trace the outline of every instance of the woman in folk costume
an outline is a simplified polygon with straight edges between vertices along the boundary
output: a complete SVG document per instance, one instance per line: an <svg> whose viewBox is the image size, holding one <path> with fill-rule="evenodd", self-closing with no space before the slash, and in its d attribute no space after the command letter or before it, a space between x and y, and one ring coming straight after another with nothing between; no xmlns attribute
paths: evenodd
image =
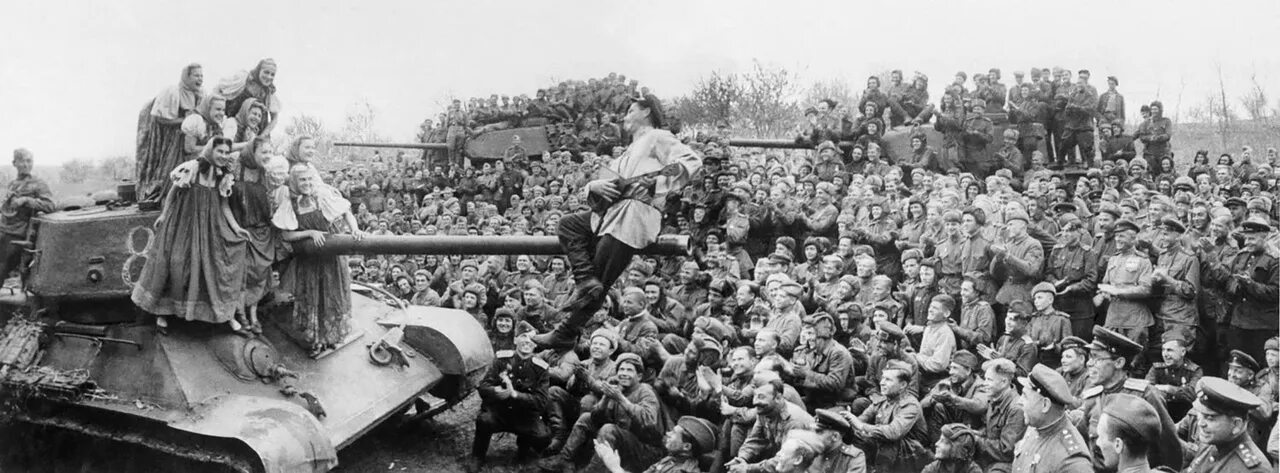
<svg viewBox="0 0 1280 473"><path fill-rule="evenodd" d="M233 113L238 113L245 102L251 98L264 105L266 114L263 118L261 134L269 134L273 130L281 111L281 103L276 93L276 87L274 81L277 71L277 65L273 59L268 58L262 60L251 70L247 72L242 71L230 77L222 79L217 86L216 92L228 100L227 109Z"/></svg>
<svg viewBox="0 0 1280 473"><path fill-rule="evenodd" d="M293 314L284 328L288 334L307 348L310 356L317 357L341 344L349 333L351 275L345 257L337 255L318 255L303 252L292 256L281 275L282 289L294 296ZM323 247L327 233L350 233L358 240L364 237L353 214L350 203L332 188L322 183L314 167L302 163L291 166L289 185L276 190L274 198L276 208L271 223L282 232L282 238L289 242L299 242L314 247Z"/></svg>
<svg viewBox="0 0 1280 473"><path fill-rule="evenodd" d="M233 152L241 152L260 136L268 136L262 132L266 125L267 111L265 105L253 98L249 98L241 103L240 107L234 116L227 117L222 124L223 135L233 140ZM230 112L234 110L226 109Z"/></svg>
<svg viewBox="0 0 1280 473"><path fill-rule="evenodd" d="M256 137L240 153L235 182L230 199L230 206L237 223L248 232L249 237L246 252L244 279L244 323L252 332L261 333L261 327L257 315L258 304L272 286L272 264L279 259L278 250L281 244L279 231L271 225L273 191L284 183L278 174L287 174L288 166L283 157L273 156L268 137Z"/></svg>
<svg viewBox="0 0 1280 473"><path fill-rule="evenodd" d="M202 90L203 78L202 66L192 63L183 69L179 83L163 90L143 107L139 115L136 157L138 193L139 199L158 201L164 198L169 181L169 173L183 161L183 136L181 125L186 116L195 112L205 97Z"/></svg>
<svg viewBox="0 0 1280 473"><path fill-rule="evenodd" d="M147 253L147 259L133 290L132 299L139 308L158 316L157 325L162 328L167 327L166 317L175 315L187 320L228 324L232 330L241 331L243 327L234 317L242 305L245 252L247 232L236 223L228 203L234 179L231 171L230 140L219 137L212 139L198 159L178 166L171 174L173 183L165 199L162 212L155 224L156 235Z"/></svg>

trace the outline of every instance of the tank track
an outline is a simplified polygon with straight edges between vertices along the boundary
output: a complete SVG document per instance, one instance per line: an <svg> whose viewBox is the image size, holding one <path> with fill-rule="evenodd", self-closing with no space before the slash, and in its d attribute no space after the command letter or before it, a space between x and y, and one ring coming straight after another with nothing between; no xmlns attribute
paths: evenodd
<svg viewBox="0 0 1280 473"><path fill-rule="evenodd" d="M44 434L71 437L72 445L86 445L83 437L105 441L117 447L121 444L164 458L141 458L142 463L178 461L194 468L182 468L188 472L249 473L261 473L263 469L255 454L247 447L234 440L202 436L170 428L158 422L88 409L78 406L44 405L34 409L24 409L9 416L17 428L48 430ZM77 448L73 452L78 453L82 449ZM145 466L138 471L146 471Z"/></svg>

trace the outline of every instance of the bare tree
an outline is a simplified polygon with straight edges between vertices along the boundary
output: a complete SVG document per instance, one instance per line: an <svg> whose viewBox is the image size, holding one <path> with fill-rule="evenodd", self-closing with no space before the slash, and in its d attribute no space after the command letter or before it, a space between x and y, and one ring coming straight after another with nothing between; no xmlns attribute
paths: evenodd
<svg viewBox="0 0 1280 473"><path fill-rule="evenodd" d="M1251 76L1251 88L1244 94L1239 99L1246 112L1252 120L1265 124L1269 122L1270 112L1268 108L1268 98L1266 90L1258 80L1255 72Z"/></svg>
<svg viewBox="0 0 1280 473"><path fill-rule="evenodd" d="M858 95L845 79L841 78L834 78L832 79L815 81L809 88L805 95L804 101L801 105L805 107L815 106L820 100L829 99L836 101L838 105L846 106L856 103Z"/></svg>
<svg viewBox="0 0 1280 473"><path fill-rule="evenodd" d="M796 102L799 90L798 80L794 73L780 67L767 67L756 61L752 72L745 76L745 88L740 107L745 126L758 137L772 137L781 136L794 126L800 114Z"/></svg>
<svg viewBox="0 0 1280 473"><path fill-rule="evenodd" d="M744 92L743 81L736 74L713 71L707 78L699 79L691 94L674 99L669 107L673 116L680 118L685 124L710 124L720 122L732 122Z"/></svg>
<svg viewBox="0 0 1280 473"><path fill-rule="evenodd" d="M1218 126L1223 148L1226 149L1231 131L1232 114L1225 90L1221 64L1216 64L1219 82L1219 94L1217 103L1220 108L1218 113L1219 117Z"/></svg>

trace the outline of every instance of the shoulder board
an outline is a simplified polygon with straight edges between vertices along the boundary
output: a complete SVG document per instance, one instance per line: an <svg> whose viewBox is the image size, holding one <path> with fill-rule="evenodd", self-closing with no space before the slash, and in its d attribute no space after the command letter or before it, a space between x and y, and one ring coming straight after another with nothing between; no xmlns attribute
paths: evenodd
<svg viewBox="0 0 1280 473"><path fill-rule="evenodd" d="M496 358L509 358L514 356L515 354L514 350L500 350L495 353Z"/></svg>
<svg viewBox="0 0 1280 473"><path fill-rule="evenodd" d="M547 362L541 358L536 356L531 358L532 364L541 368L545 370L549 368L549 366Z"/></svg>
<svg viewBox="0 0 1280 473"><path fill-rule="evenodd" d="M1103 392L1103 388L1100 386L1092 386L1082 391L1081 396L1082 399L1087 399L1092 398L1097 396Z"/></svg>
<svg viewBox="0 0 1280 473"><path fill-rule="evenodd" d="M1124 383L1124 388L1132 390L1139 392L1145 392L1150 385L1150 383L1144 379L1128 378Z"/></svg>
<svg viewBox="0 0 1280 473"><path fill-rule="evenodd" d="M1184 366L1189 370L1193 371L1197 370L1201 368L1199 365L1194 362L1190 360L1184 360Z"/></svg>
<svg viewBox="0 0 1280 473"><path fill-rule="evenodd" d="M1168 364L1163 362L1157 362L1152 365L1152 368L1164 368L1168 366Z"/></svg>
<svg viewBox="0 0 1280 473"><path fill-rule="evenodd" d="M863 451L857 447L850 445L844 445L841 450L843 454L853 457L859 457L865 455Z"/></svg>
<svg viewBox="0 0 1280 473"><path fill-rule="evenodd" d="M1240 443L1236 450L1237 455L1240 457L1245 466L1251 469L1257 467L1262 461L1262 455L1261 453L1253 442L1247 440Z"/></svg>
<svg viewBox="0 0 1280 473"><path fill-rule="evenodd" d="M1063 447L1068 454L1072 454L1085 451L1080 443L1075 440L1070 431L1075 429L1075 427L1069 424L1065 424L1063 429L1058 434L1062 442Z"/></svg>

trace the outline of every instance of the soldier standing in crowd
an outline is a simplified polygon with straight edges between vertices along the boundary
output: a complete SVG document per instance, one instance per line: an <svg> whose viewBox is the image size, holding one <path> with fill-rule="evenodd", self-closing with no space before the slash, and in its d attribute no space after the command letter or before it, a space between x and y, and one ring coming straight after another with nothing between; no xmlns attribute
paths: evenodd
<svg viewBox="0 0 1280 473"><path fill-rule="evenodd" d="M1083 404L1079 410L1072 412L1071 416L1079 432L1088 434L1091 446L1097 438L1097 423L1103 407L1112 394L1125 393L1140 396L1155 408L1161 421L1160 437L1153 444L1149 455L1153 465L1180 469L1183 465L1182 448L1177 438L1175 426L1165 407L1164 398L1157 389L1144 380L1130 378L1127 371L1134 358L1140 355L1143 349L1142 345L1116 332L1103 327L1094 327L1089 364L1089 377L1093 386L1082 392ZM1094 467L1100 471L1109 471L1100 462L1101 458L1094 452Z"/></svg>
<svg viewBox="0 0 1280 473"><path fill-rule="evenodd" d="M1020 403L1027 429L1022 439L1015 445L1011 471L1017 473L1093 473L1092 457L1081 433L1072 424L1067 412L1079 406L1079 400L1073 395L1066 379L1045 365L1035 365L1027 377L1018 379L1023 388Z"/></svg>
<svg viewBox="0 0 1280 473"><path fill-rule="evenodd" d="M1253 441L1250 435L1251 430L1249 413L1261 405L1263 401L1248 391L1221 378L1205 377L1201 383L1195 407L1200 435L1205 444L1186 468L1185 473L1231 472L1236 473L1261 473L1274 471L1266 456Z"/></svg>
<svg viewBox="0 0 1280 473"><path fill-rule="evenodd" d="M1128 220L1121 220L1115 224L1113 236L1117 253L1109 259L1102 281L1098 286L1098 294L1095 298L1095 305L1101 306L1103 301L1108 301L1105 326L1145 347L1151 334L1149 329L1155 322L1146 301L1151 291L1152 264L1147 255L1139 253L1135 247L1139 226ZM1145 358L1140 358L1129 369L1134 373L1141 373L1147 365Z"/></svg>
<svg viewBox="0 0 1280 473"><path fill-rule="evenodd" d="M1265 250L1265 240L1272 230L1270 223L1260 220L1247 220L1241 224L1241 235L1244 240L1240 250L1230 262L1211 261L1206 265L1207 279L1213 284L1223 288L1233 303L1229 325L1226 329L1231 345L1238 348L1256 359L1263 357L1266 340L1274 336L1280 327L1280 264L1275 256Z"/></svg>
<svg viewBox="0 0 1280 473"><path fill-rule="evenodd" d="M1144 119L1134 134L1134 138L1144 143L1143 158L1148 162L1148 169L1160 169L1159 162L1163 157L1171 155L1169 142L1172 136L1172 122L1163 116L1163 104L1159 101L1154 101L1149 105L1150 117Z"/></svg>
<svg viewBox="0 0 1280 473"><path fill-rule="evenodd" d="M986 177L995 167L991 161L991 154L987 151L988 146L994 139L994 126L991 120L985 116L986 104L982 99L975 98L971 102L961 126L963 146L960 162L961 170L979 177Z"/></svg>
<svg viewBox="0 0 1280 473"><path fill-rule="evenodd" d="M1114 76L1107 76L1108 90L1100 95L1098 102L1098 113L1102 119L1107 123L1118 121L1122 123L1126 120L1125 112L1124 99L1123 95L1118 92L1118 79ZM1104 155L1105 160L1108 155Z"/></svg>
<svg viewBox="0 0 1280 473"><path fill-rule="evenodd" d="M27 240L31 219L39 213L54 211L54 204L49 186L42 180L32 175L32 170L34 163L33 154L25 148L19 148L14 151L12 163L17 173L17 178L9 182L3 204L0 204L0 282L7 279L12 271L19 268L23 251L15 243Z"/></svg>
<svg viewBox="0 0 1280 473"><path fill-rule="evenodd" d="M476 420L470 471L477 471L484 464L492 434L503 432L514 432L517 437L518 454L517 461L525 462L548 445L552 434L542 419L542 414L547 407L549 383L548 364L534 354L535 347L530 338L533 334L533 327L521 321L516 328L515 345L517 349L499 351L493 366L478 389L482 399L481 411Z"/></svg>

